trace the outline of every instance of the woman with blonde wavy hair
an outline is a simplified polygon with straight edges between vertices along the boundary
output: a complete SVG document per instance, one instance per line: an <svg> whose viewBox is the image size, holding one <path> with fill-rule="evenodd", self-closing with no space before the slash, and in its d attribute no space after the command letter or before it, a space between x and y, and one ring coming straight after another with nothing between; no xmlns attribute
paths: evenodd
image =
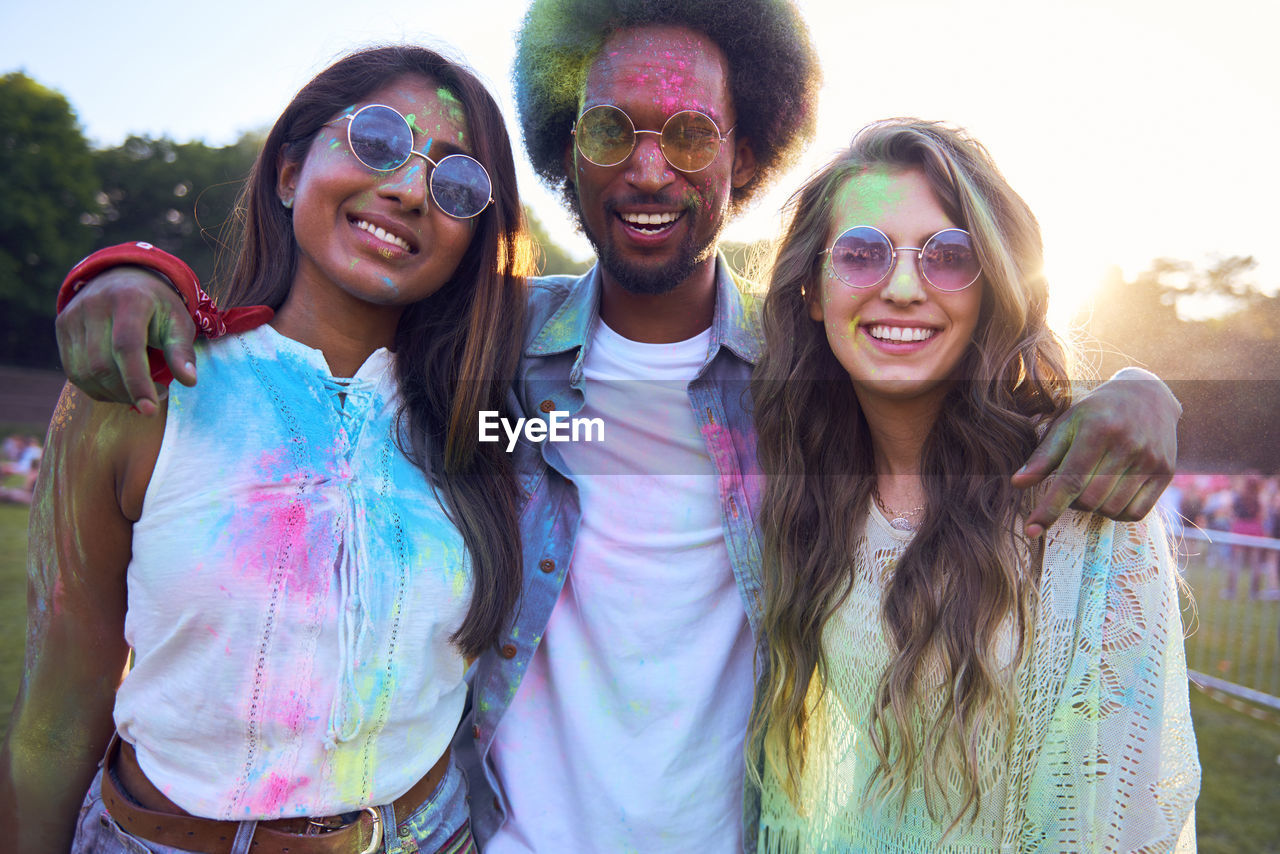
<svg viewBox="0 0 1280 854"><path fill-rule="evenodd" d="M761 464L769 478L761 517L768 670L754 709L750 742L761 798L761 851L1192 851L1199 768L1189 712L1177 575L1158 519L1122 524L1091 513L1069 512L1040 538L1023 533L1032 499L1011 487L1009 480L1071 395L1064 348L1046 324L1047 295L1038 223L981 146L957 129L914 119L873 123L794 197L792 219L773 262L764 314L766 352L753 381Z"/></svg>

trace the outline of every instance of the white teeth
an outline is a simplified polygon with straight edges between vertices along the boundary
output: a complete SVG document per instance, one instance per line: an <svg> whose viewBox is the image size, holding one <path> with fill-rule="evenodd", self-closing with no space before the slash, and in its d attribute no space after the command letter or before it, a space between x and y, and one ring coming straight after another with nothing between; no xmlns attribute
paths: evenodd
<svg viewBox="0 0 1280 854"><path fill-rule="evenodd" d="M660 226L671 223L678 219L682 214L678 212L665 212L663 213L624 213L620 214L623 220L631 224L636 225Z"/></svg>
<svg viewBox="0 0 1280 854"><path fill-rule="evenodd" d="M914 342L926 340L936 335L936 330L922 327L905 327L882 325L876 325L868 328L868 334L872 337L883 340L906 342Z"/></svg>
<svg viewBox="0 0 1280 854"><path fill-rule="evenodd" d="M369 233L378 239L396 246L408 252L412 251L411 247L406 241L399 237L386 231L381 228L363 220L358 220L354 222L357 227Z"/></svg>

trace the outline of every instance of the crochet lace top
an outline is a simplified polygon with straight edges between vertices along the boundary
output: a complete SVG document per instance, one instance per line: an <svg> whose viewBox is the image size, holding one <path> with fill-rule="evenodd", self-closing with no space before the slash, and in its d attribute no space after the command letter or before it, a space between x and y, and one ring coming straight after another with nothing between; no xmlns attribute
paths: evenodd
<svg viewBox="0 0 1280 854"><path fill-rule="evenodd" d="M980 748L980 809L974 821L961 824L943 839L949 821L930 818L920 778L912 779L901 818L899 800L877 802L866 795L878 759L868 737L868 724L878 682L892 655L880 610L881 595L912 534L893 529L873 506L856 552L855 579L850 595L826 625L823 636L830 669L828 686L811 683L808 745L797 805L791 801L777 778L765 771L759 842L761 852L1102 852L1195 851L1194 806L1201 776L1188 704L1188 688L1176 577L1163 527L1154 515L1141 523L1115 523L1096 515L1068 512L1048 533L1031 651L1013 678L1019 711L1012 732L988 731ZM941 702L940 672L923 675L931 716ZM996 655L1008 668L1014 660L1010 631Z"/></svg>

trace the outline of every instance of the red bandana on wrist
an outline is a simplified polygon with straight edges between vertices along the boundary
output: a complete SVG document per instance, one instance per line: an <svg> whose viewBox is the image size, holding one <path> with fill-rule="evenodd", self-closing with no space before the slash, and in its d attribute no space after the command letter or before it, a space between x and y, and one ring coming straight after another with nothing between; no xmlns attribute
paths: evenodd
<svg viewBox="0 0 1280 854"><path fill-rule="evenodd" d="M68 273L58 292L56 309L59 314L80 289L97 275L113 267L128 265L137 265L153 270L168 278L182 299L197 329L197 334L209 339L254 328L270 320L275 312L267 306L243 306L221 311L203 290L194 271L177 257L143 241L108 247L94 252L81 261ZM174 378L160 350L147 348L152 380L167 385Z"/></svg>

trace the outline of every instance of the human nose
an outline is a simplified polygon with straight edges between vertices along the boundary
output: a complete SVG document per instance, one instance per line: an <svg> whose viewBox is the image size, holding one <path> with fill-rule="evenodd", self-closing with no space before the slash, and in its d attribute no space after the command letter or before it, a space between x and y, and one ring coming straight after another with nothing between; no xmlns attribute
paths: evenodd
<svg viewBox="0 0 1280 854"><path fill-rule="evenodd" d="M894 266L882 287L881 295L885 300L902 305L907 305L925 300L925 284L919 271L918 256L919 250L909 249L899 249L895 251ZM916 253L911 256L904 256L903 252Z"/></svg>
<svg viewBox="0 0 1280 854"><path fill-rule="evenodd" d="M431 165L424 156L415 157L411 156L407 162L389 173L377 190L382 197L398 202L405 209L418 213L425 211L428 197Z"/></svg>
<svg viewBox="0 0 1280 854"><path fill-rule="evenodd" d="M661 133L654 131L636 131L634 147L627 162L626 177L629 183L641 191L651 193L656 192L674 181L674 171L661 149Z"/></svg>

